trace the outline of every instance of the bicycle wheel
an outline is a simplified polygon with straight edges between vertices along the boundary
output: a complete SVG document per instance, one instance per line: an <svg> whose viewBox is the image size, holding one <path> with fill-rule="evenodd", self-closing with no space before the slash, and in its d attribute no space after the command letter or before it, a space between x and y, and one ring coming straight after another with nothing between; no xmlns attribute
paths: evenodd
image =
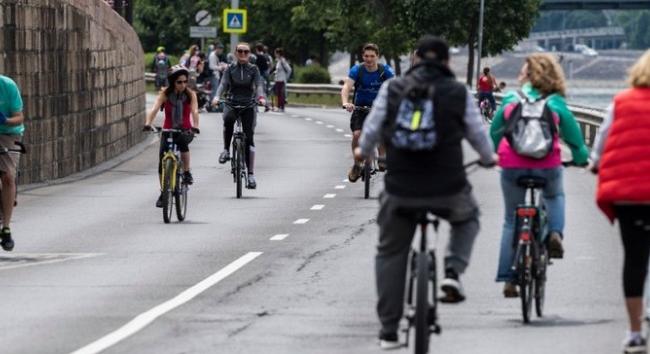
<svg viewBox="0 0 650 354"><path fill-rule="evenodd" d="M531 257L530 246L525 246L524 252L522 252L520 256L518 270L519 268L519 278L520 294L523 319L524 323L528 323L530 322L533 293L533 283L531 265Z"/></svg>
<svg viewBox="0 0 650 354"><path fill-rule="evenodd" d="M174 197L173 192L173 186L174 162L170 159L166 159L163 172L164 173L162 189L163 193L163 219L165 223L170 223L173 211L173 201Z"/></svg>
<svg viewBox="0 0 650 354"><path fill-rule="evenodd" d="M188 188L187 184L183 183L177 183L177 186L175 196L175 200L176 214L179 221L185 220L186 213L187 209L187 200ZM180 181L182 177L177 175L177 181Z"/></svg>
<svg viewBox="0 0 650 354"><path fill-rule="evenodd" d="M415 354L424 354L428 352L428 348L430 332L428 320L429 308L428 294L429 290L429 258L426 252L419 252L417 255L416 305L415 314Z"/></svg>
<svg viewBox="0 0 650 354"><path fill-rule="evenodd" d="M241 154L241 150L240 147L241 143L236 140L233 146L234 162L235 167L234 171L236 186L236 198L242 198L242 183L243 185L242 176L242 163L243 158Z"/></svg>
<svg viewBox="0 0 650 354"><path fill-rule="evenodd" d="M546 274L548 262L548 253L543 243L540 246L540 252L538 260L538 264L536 272L535 283L535 305L536 313L539 318L543 316L544 303L545 297L545 292Z"/></svg>
<svg viewBox="0 0 650 354"><path fill-rule="evenodd" d="M370 193L370 189L371 169L371 163L367 161L364 164L363 172L364 188L364 198L368 200Z"/></svg>

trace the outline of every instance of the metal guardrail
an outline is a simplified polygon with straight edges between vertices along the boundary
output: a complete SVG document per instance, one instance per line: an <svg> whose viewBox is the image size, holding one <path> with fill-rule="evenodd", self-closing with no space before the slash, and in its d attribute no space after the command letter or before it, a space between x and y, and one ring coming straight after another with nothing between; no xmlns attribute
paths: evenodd
<svg viewBox="0 0 650 354"><path fill-rule="evenodd" d="M583 134L583 137L587 146L591 147L593 144L598 130L604 119L606 113L605 110L578 105L568 105L569 110L574 114ZM495 97L499 104L504 95L496 92Z"/></svg>
<svg viewBox="0 0 650 354"><path fill-rule="evenodd" d="M598 129L604 118L605 114L605 110L577 105L569 105L569 108L575 116L582 130L585 141L588 146L592 146ZM291 83L287 85L287 91L298 96L308 96L313 95L322 96L329 95L340 96L341 85L331 84L299 84ZM146 81L154 82L155 74L151 73L145 73L145 77ZM496 93L495 98L500 102L503 94Z"/></svg>

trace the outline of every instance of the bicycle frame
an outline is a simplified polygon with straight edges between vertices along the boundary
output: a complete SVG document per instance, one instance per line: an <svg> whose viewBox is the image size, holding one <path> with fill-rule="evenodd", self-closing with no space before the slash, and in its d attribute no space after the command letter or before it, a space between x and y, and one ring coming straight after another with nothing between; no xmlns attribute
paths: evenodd
<svg viewBox="0 0 650 354"><path fill-rule="evenodd" d="M170 180L171 182L170 189L175 190L177 182L177 177L179 168L182 164L182 160L180 158L180 152L178 149L177 145L174 141L174 134L180 132L180 130L168 129L163 129L162 132L168 132L173 133L168 137L166 142L168 147L161 160L163 167L167 160L173 160L173 171ZM164 167L163 169L162 167L160 184L163 185L166 176Z"/></svg>

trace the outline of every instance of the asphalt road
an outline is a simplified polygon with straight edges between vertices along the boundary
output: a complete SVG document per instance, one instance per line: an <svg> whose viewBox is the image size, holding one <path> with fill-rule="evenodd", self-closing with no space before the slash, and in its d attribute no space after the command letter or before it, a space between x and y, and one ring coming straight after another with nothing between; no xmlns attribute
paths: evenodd
<svg viewBox="0 0 650 354"><path fill-rule="evenodd" d="M190 191L187 222L163 224L161 210L154 207L158 191L156 170L157 144L153 144L139 155L103 173L77 181L26 191L21 194L13 228L17 245L13 253L0 253L0 353L93 353L105 348L105 353L377 353L376 335L379 328L374 309L375 297L373 261L377 230L375 220L382 181L373 183L373 200L362 199L362 185L343 182L350 163L348 116L340 110L293 108L282 114L260 114L256 130L258 190L244 190L244 198L237 201L228 166L216 163L222 144L220 114L201 114L201 135L191 144L195 182ZM440 317L443 335L432 337L432 353L618 353L626 326L620 281L621 253L617 232L594 207L594 177L571 168L565 174L568 206L565 259L550 267L545 317L523 326L518 300L507 300L501 297L501 285L494 282L503 209L497 170L479 170L470 176L482 209L482 227L468 272L462 278L469 299L464 304L442 306ZM443 249L449 229L444 226L436 244Z"/></svg>

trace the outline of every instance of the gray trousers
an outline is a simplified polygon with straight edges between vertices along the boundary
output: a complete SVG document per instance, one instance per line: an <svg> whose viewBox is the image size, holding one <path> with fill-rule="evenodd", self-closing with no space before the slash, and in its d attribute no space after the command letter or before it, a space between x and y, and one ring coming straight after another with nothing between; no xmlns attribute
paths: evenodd
<svg viewBox="0 0 650 354"><path fill-rule="evenodd" d="M477 203L471 192L471 186L467 185L465 189L457 194L448 196L431 198L402 198L384 193L380 197L380 209L377 220L380 230L379 242L375 262L376 283L378 295L377 311L382 327L382 333L393 333L397 331L403 312L407 265L410 248L418 222L409 210L427 208L451 224L451 236L445 252L445 269L451 268L459 274L463 273L468 265L475 238L479 230L479 211Z"/></svg>

